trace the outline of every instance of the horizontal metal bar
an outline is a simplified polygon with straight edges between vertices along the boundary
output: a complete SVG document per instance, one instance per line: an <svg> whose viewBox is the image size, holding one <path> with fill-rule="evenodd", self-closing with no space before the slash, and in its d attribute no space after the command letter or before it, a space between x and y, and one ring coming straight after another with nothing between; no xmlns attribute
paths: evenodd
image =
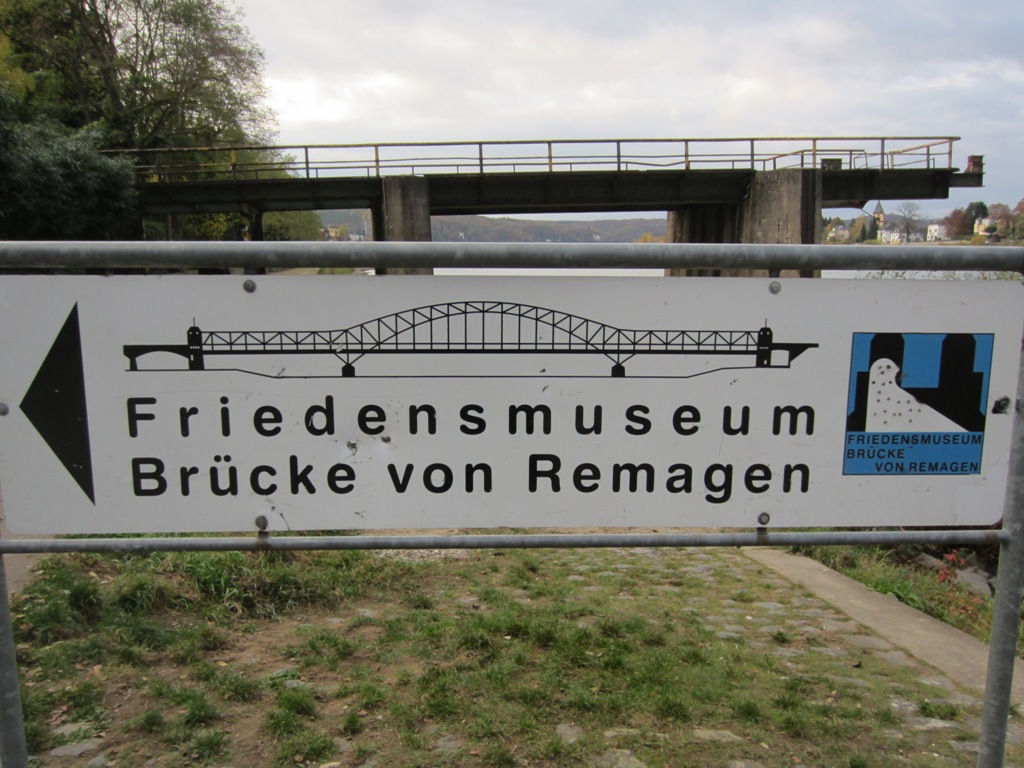
<svg viewBox="0 0 1024 768"><path fill-rule="evenodd" d="M0 539L0 554L43 554L85 552L124 552L356 550L488 549L602 548L786 546L927 544L943 546L952 545L998 545L1005 540L1004 532L995 529L979 530L809 531L773 531L759 529L745 532L674 534L498 534L449 536L282 536L260 535L247 537L40 539Z"/></svg>
<svg viewBox="0 0 1024 768"><path fill-rule="evenodd" d="M0 269L20 270L150 268L180 269L197 268L395 267L412 268L629 268L814 269L850 271L887 269L959 271L1001 271L1024 272L1024 246L925 246L697 244L608 244L394 242L146 242L0 241Z"/></svg>

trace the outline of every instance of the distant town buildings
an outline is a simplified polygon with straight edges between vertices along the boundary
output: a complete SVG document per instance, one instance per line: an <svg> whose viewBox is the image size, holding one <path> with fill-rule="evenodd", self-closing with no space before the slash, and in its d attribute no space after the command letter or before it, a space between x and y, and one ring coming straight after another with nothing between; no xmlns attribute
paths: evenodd
<svg viewBox="0 0 1024 768"><path fill-rule="evenodd" d="M826 223L823 236L826 243L869 242L894 245L917 242L923 242L926 238L925 228L929 226L930 238L939 238L938 231L942 232L941 238L945 238L945 228L940 224L932 224L921 220L915 215L910 218L902 213L888 213L881 202L877 202L869 214L867 208L862 215L846 221L837 217Z"/></svg>
<svg viewBox="0 0 1024 768"><path fill-rule="evenodd" d="M366 239L363 234L349 232L345 226L329 226L323 227L320 231L322 240L335 242L340 241L362 241Z"/></svg>

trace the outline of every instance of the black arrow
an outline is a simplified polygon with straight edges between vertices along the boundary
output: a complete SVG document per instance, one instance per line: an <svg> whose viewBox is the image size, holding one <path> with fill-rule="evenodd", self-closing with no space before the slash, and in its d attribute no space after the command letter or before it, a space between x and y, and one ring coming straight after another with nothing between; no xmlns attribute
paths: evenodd
<svg viewBox="0 0 1024 768"><path fill-rule="evenodd" d="M54 342L20 405L22 411L93 504L95 500L86 401L85 383L77 303Z"/></svg>

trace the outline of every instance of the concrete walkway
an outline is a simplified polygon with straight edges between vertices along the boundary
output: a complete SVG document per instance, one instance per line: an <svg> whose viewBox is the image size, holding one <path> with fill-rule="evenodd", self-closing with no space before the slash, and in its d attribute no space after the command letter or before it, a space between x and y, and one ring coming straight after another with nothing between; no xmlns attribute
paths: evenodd
<svg viewBox="0 0 1024 768"><path fill-rule="evenodd" d="M880 637L919 660L937 669L953 681L983 695L988 663L988 646L972 637L916 610L887 595L875 592L811 559L770 548L744 548L743 553L748 557L770 568L788 581L798 585L872 631ZM1017 658L1014 670L1012 697L1014 704L1024 704L1024 662Z"/></svg>

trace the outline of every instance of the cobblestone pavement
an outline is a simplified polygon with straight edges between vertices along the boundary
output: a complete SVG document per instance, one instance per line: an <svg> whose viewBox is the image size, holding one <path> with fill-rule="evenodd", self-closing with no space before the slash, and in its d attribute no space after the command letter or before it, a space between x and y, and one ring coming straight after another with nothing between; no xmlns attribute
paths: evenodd
<svg viewBox="0 0 1024 768"><path fill-rule="evenodd" d="M668 562L647 566L651 570L684 574L707 583L707 593L686 599L692 612L721 640L742 642L750 653L772 654L795 675L806 674L809 667L835 681L839 690L875 685L884 687L898 724L882 730L892 741L899 763L927 766L974 766L977 756L987 646L884 595L878 594L805 558L776 551L723 549L682 551L686 564L679 568ZM616 571L628 571L631 555L666 561L674 559L664 550L623 550L623 563L594 574L587 565L577 566L579 581L614 577ZM947 674L926 660L933 650L941 650L940 659L953 655L962 664L983 666L966 674ZM628 750L610 749L603 757L603 765L643 766ZM922 703L954 705L959 714L954 722L922 711ZM1024 742L1024 725L1015 717L1008 722L1007 740L1011 750ZM852 619L840 606L816 594L818 590L834 601L846 597L857 603L857 615L870 619L866 623ZM695 740L727 742L739 738L737 733L695 731ZM766 763L736 759L725 764L732 768L758 768ZM669 584L652 584L651 589L661 592L683 591ZM928 632L935 632L931 645L953 644L953 648L929 649ZM905 644L922 650L922 659L907 651ZM979 685L965 685L963 680L978 681Z"/></svg>

